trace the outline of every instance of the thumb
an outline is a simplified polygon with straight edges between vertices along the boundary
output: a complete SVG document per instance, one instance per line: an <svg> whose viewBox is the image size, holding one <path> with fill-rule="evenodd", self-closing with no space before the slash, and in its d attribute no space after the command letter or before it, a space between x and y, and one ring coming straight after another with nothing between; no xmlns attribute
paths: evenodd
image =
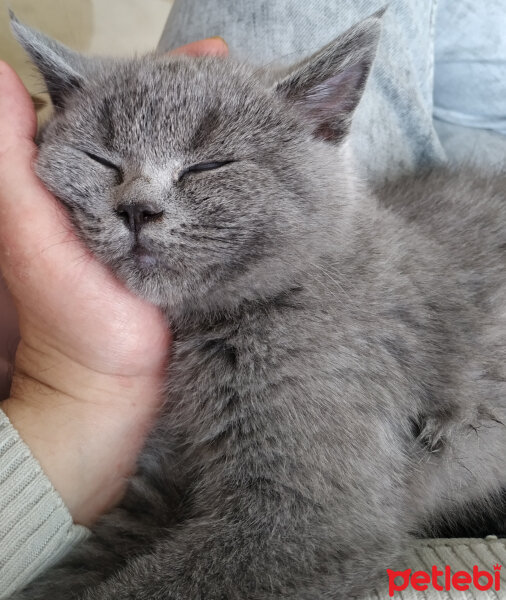
<svg viewBox="0 0 506 600"><path fill-rule="evenodd" d="M20 79L14 71L7 63L0 61L0 148L0 152L5 151L9 145L16 143L21 139L32 142L34 136L36 131L36 117L31 99L26 89Z"/></svg>

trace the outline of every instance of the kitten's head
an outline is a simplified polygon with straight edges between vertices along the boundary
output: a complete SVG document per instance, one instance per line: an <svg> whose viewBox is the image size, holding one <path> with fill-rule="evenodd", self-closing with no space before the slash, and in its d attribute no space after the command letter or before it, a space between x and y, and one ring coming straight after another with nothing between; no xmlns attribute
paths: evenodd
<svg viewBox="0 0 506 600"><path fill-rule="evenodd" d="M65 205L78 232L89 248L135 291L173 312L195 307L213 309L219 306L280 291L293 279L295 272L324 249L329 223L347 201L338 195L346 193L347 168L339 152L367 79L379 36L381 15L377 14L357 25L316 54L277 78L227 59L153 56L130 60L94 59L84 57L12 19L12 29L43 75L56 110L42 134L36 170L47 186Z"/></svg>

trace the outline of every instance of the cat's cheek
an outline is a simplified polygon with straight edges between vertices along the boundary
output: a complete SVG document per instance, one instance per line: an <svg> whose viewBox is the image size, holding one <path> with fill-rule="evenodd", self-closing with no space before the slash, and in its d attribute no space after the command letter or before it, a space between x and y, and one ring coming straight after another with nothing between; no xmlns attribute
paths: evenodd
<svg viewBox="0 0 506 600"><path fill-rule="evenodd" d="M39 150L39 154L35 163L35 171L48 189L68 207L81 207L89 211L90 220L93 213L100 209L108 197L108 191L112 189L116 183L115 177L108 171L82 160L80 156L64 152L62 147L44 143Z"/></svg>

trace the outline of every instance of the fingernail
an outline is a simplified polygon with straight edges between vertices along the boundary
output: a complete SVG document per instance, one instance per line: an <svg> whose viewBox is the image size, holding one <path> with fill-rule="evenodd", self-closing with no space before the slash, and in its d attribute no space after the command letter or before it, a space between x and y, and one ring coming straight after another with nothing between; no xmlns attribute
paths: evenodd
<svg viewBox="0 0 506 600"><path fill-rule="evenodd" d="M228 45L224 38L222 36L216 35L218 36L213 36L210 38L208 39L218 39L222 41L228 49Z"/></svg>

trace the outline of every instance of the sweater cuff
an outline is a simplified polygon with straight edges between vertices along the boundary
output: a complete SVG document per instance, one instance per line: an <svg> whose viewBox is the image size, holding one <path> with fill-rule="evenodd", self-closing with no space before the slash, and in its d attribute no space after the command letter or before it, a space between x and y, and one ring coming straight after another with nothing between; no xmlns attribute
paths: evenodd
<svg viewBox="0 0 506 600"><path fill-rule="evenodd" d="M0 408L0 538L1 542L0 559L0 599L6 598L15 591L25 586L40 574L63 558L74 546L88 537L90 533L87 528L74 524L71 516L63 501L44 473L40 465L12 425L4 412Z"/></svg>

